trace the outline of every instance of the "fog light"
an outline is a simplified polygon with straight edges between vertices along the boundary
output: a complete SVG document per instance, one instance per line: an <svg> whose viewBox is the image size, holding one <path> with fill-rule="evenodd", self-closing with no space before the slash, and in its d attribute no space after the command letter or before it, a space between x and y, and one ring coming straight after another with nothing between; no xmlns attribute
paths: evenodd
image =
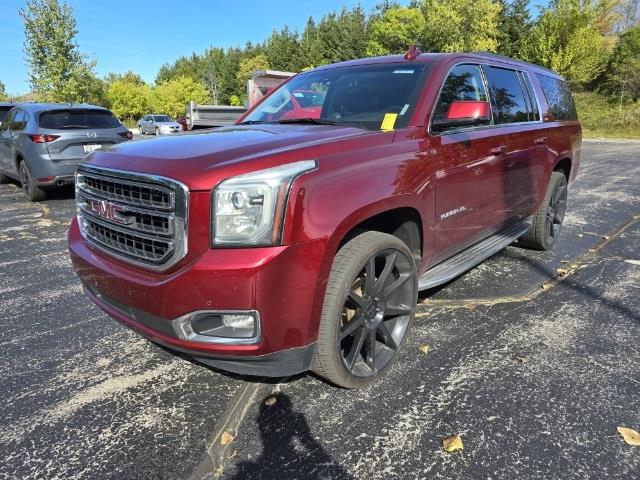
<svg viewBox="0 0 640 480"><path fill-rule="evenodd" d="M257 311L235 311L233 312L198 312L181 317L173 321L173 327L179 338L187 340L209 343L254 343L259 340L260 328L259 315Z"/></svg>

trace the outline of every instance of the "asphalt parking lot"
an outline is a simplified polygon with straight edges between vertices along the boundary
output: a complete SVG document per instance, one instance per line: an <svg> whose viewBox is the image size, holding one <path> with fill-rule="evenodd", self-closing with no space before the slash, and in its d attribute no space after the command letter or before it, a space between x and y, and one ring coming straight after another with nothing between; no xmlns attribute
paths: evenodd
<svg viewBox="0 0 640 480"><path fill-rule="evenodd" d="M228 375L169 354L108 318L85 298L71 268L66 248L66 229L74 213L73 190L63 191L40 205L27 203L16 185L0 185L0 390L4 395L0 424L0 478L168 478L334 478L419 478L564 479L639 478L640 448L627 445L616 434L616 426L640 427L640 143L584 142L582 172L571 190L565 228L559 244L552 253L533 252L512 246L442 288L422 295L415 327L389 377L366 390L350 391L333 388L309 374L274 381ZM450 454L441 450L442 437L460 433L465 450Z"/></svg>

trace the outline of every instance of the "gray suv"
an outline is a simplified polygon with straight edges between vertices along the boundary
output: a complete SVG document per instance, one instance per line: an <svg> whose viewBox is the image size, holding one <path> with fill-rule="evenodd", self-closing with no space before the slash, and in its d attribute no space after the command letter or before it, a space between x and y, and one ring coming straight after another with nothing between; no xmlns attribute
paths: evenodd
<svg viewBox="0 0 640 480"><path fill-rule="evenodd" d="M13 107L5 116L0 127L0 183L8 182L10 177L20 181L24 192L31 201L40 201L46 198L47 189L73 183L76 166L85 155L101 147L107 147L131 139L133 134L107 109L90 105L25 103Z"/></svg>

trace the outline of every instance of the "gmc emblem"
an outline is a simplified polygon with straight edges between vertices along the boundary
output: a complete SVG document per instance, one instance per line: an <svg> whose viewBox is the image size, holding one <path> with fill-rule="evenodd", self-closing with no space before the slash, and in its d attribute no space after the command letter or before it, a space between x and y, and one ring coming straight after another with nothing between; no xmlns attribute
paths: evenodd
<svg viewBox="0 0 640 480"><path fill-rule="evenodd" d="M124 207L105 200L89 200L91 211L99 217L121 224L126 224L130 223L129 218L121 213L127 209Z"/></svg>

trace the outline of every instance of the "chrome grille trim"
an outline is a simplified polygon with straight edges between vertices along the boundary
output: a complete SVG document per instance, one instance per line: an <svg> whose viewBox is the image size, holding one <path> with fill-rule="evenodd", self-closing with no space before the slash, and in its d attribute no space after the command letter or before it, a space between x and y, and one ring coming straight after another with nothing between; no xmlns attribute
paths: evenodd
<svg viewBox="0 0 640 480"><path fill-rule="evenodd" d="M82 164L78 166L76 174L76 200L78 221L83 238L93 246L125 262L156 271L166 270L186 256L188 243L187 234L188 203L189 193L185 185L175 180L155 175L124 171ZM96 204L103 205L107 208L117 207L117 215L107 215L95 208Z"/></svg>

